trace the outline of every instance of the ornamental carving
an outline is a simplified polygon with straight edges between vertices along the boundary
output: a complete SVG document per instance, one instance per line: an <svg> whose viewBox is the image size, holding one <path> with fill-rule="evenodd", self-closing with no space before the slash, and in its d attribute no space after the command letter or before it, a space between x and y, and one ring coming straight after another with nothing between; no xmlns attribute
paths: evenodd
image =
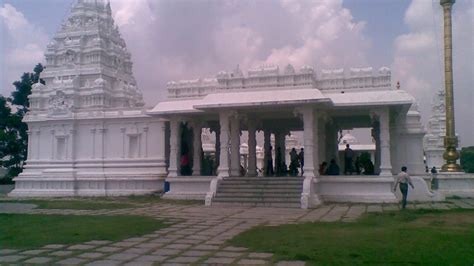
<svg viewBox="0 0 474 266"><path fill-rule="evenodd" d="M69 97L65 95L65 93L61 91L57 91L56 93L57 94L49 98L49 115L62 115L67 114L69 113L72 106L72 102L70 98Z"/></svg>

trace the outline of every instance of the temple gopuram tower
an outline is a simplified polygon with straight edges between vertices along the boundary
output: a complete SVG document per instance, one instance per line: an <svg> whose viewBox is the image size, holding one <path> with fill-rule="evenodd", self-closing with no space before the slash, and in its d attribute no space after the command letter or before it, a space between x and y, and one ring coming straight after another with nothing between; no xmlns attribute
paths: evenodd
<svg viewBox="0 0 474 266"><path fill-rule="evenodd" d="M48 46L45 53L46 67L41 76L47 85L37 83L32 86L32 93L29 97L30 109L24 120L28 125L29 131L28 156L24 172L15 179L16 185L10 196L64 196L87 195L97 196L139 194L154 192L162 189L165 172L164 155L164 122L146 115L142 95L133 76L131 56L113 20L110 4L103 1L93 1L79 0L75 4Z"/></svg>

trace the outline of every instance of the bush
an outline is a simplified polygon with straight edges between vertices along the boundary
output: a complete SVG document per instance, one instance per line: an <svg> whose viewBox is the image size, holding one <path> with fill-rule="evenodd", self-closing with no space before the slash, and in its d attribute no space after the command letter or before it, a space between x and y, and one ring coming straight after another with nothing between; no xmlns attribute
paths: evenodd
<svg viewBox="0 0 474 266"><path fill-rule="evenodd" d="M471 147L465 147L461 149L460 158L460 162L462 167L466 173L474 173L474 146L469 146Z"/></svg>

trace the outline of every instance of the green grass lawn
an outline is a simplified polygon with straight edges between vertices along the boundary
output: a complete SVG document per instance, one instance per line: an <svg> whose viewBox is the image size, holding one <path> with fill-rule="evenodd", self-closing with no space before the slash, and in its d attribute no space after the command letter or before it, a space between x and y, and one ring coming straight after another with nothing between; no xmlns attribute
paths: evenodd
<svg viewBox="0 0 474 266"><path fill-rule="evenodd" d="M129 203L123 202L100 201L92 199L78 199L64 200L52 199L38 200L32 199L30 200L8 200L0 201L0 203L20 203L33 204L38 205L38 209L63 209L86 210L114 209L132 208L137 206Z"/></svg>
<svg viewBox="0 0 474 266"><path fill-rule="evenodd" d="M474 265L474 212L466 210L437 211L433 210L412 210L407 211L365 215L355 223L311 223L275 226L259 226L237 236L229 242L234 245L246 247L253 251L275 253L274 260L303 260L312 265L415 265Z"/></svg>
<svg viewBox="0 0 474 266"><path fill-rule="evenodd" d="M72 244L86 242L92 240L108 240L115 241L149 233L167 226L161 222L153 218L137 216L81 216L19 214L0 214L0 249L5 248L23 249L30 248L37 248L49 244Z"/></svg>

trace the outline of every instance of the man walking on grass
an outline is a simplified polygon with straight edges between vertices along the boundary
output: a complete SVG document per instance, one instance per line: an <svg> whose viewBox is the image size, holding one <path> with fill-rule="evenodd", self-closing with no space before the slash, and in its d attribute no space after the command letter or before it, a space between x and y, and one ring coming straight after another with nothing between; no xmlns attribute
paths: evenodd
<svg viewBox="0 0 474 266"><path fill-rule="evenodd" d="M407 172L407 167L403 166L401 169L401 171L397 176L397 177L396 181L393 187L393 190L395 193L397 184L400 184L400 190L402 194L402 208L405 209L406 207L407 202L408 186L409 184L414 190L414 187L411 181L410 177Z"/></svg>

